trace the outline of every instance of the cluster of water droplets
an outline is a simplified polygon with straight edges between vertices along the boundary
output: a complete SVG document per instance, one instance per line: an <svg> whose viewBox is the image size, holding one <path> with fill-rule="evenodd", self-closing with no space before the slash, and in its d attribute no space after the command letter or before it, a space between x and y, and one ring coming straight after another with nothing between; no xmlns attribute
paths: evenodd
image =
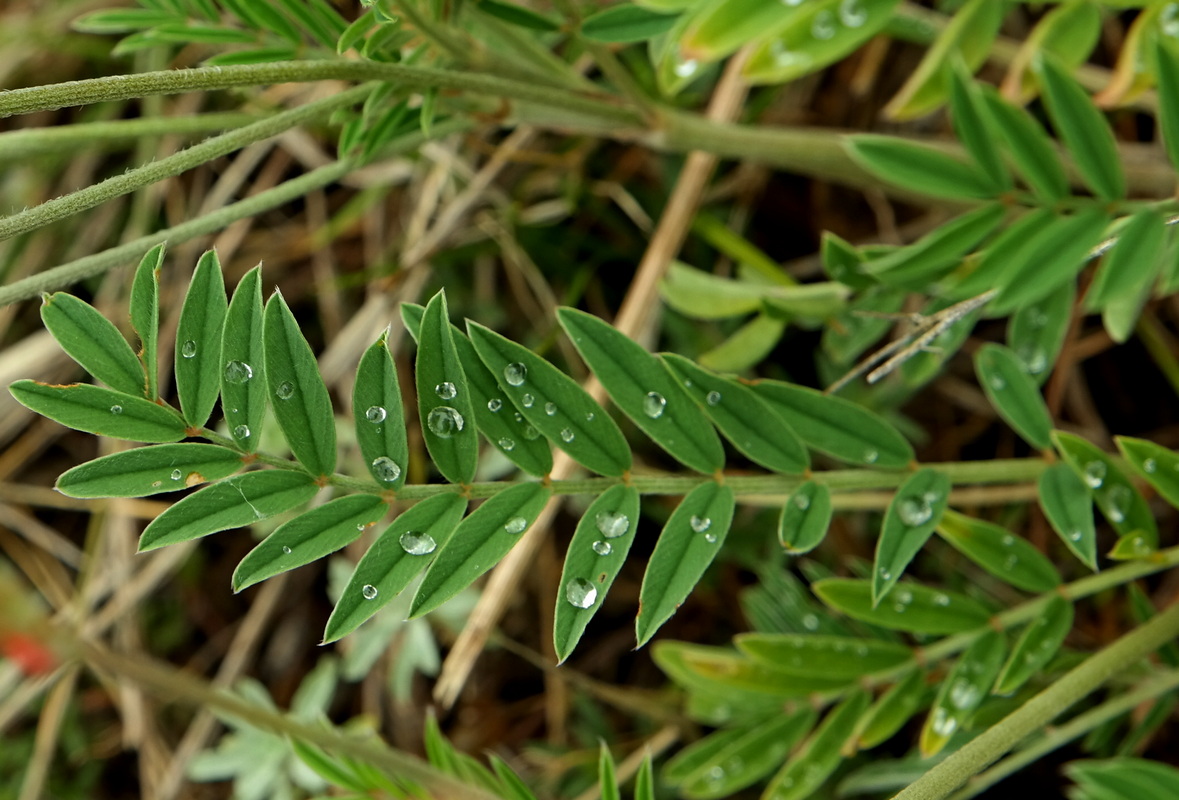
<svg viewBox="0 0 1179 800"><path fill-rule="evenodd" d="M702 534L706 542L714 544L717 540L717 536L715 532L711 530L712 526L712 520L708 517L704 517L697 515L692 515L689 520L689 526L696 534Z"/></svg>

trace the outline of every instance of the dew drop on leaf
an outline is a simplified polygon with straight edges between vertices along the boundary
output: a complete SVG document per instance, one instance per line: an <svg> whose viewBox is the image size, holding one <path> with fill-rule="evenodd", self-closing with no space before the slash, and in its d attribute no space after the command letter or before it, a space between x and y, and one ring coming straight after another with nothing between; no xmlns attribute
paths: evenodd
<svg viewBox="0 0 1179 800"><path fill-rule="evenodd" d="M804 494L798 494L793 497L793 502L796 507L801 510L805 510L809 508L810 502L810 498Z"/></svg>
<svg viewBox="0 0 1179 800"><path fill-rule="evenodd" d="M599 540L592 543L592 548L595 553L601 556L609 555L612 551L612 545L608 542Z"/></svg>
<svg viewBox="0 0 1179 800"><path fill-rule="evenodd" d="M399 542L403 550L410 555L425 555L433 552L436 548L436 542L429 534L415 531L406 531L399 537Z"/></svg>
<svg viewBox="0 0 1179 800"><path fill-rule="evenodd" d="M523 385L526 380L527 374L527 369L524 364L518 362L507 365L503 371L504 379L509 385L517 387Z"/></svg>
<svg viewBox="0 0 1179 800"><path fill-rule="evenodd" d="M557 412L558 409L555 403L551 402L547 402L544 407L545 414L549 416L554 416Z"/></svg>
<svg viewBox="0 0 1179 800"><path fill-rule="evenodd" d="M710 518L693 515L689 521L690 526L695 533L704 533L710 528L712 523Z"/></svg>
<svg viewBox="0 0 1179 800"><path fill-rule="evenodd" d="M1126 486L1120 485L1116 485L1109 489L1107 497L1108 514L1112 522L1117 523L1123 522L1132 500L1132 490Z"/></svg>
<svg viewBox="0 0 1179 800"><path fill-rule="evenodd" d="M197 343L193 340L186 340L181 347L181 354L183 358L193 358L197 352Z"/></svg>
<svg viewBox="0 0 1179 800"><path fill-rule="evenodd" d="M871 464L875 463L879 459L879 452L873 449L869 449L863 454L863 459L866 463Z"/></svg>
<svg viewBox="0 0 1179 800"><path fill-rule="evenodd" d="M712 544L717 541L717 537L715 533L711 532L704 533L704 538L707 543Z"/></svg>
<svg viewBox="0 0 1179 800"><path fill-rule="evenodd" d="M380 406L370 406L365 413L366 420L377 425L386 419L387 415L386 409Z"/></svg>
<svg viewBox="0 0 1179 800"><path fill-rule="evenodd" d="M643 401L643 410L646 415L653 419L661 417L666 406L666 399L660 394L656 392L648 392Z"/></svg>
<svg viewBox="0 0 1179 800"><path fill-rule="evenodd" d="M454 399L457 393L455 385L451 382L447 381L436 385L435 392L438 397L444 400Z"/></svg>
<svg viewBox="0 0 1179 800"><path fill-rule="evenodd" d="M576 608L587 609L593 605L597 598L597 588L590 582L582 578L573 578L566 584L565 593L567 601Z"/></svg>
<svg viewBox="0 0 1179 800"><path fill-rule="evenodd" d="M568 443L573 441L575 437L575 434L573 430L567 427L561 430L559 434L562 441Z"/></svg>
<svg viewBox="0 0 1179 800"><path fill-rule="evenodd" d="M1001 375L996 374L990 377L989 383L992 389L996 391L1001 391L1006 388L1006 383L1004 379Z"/></svg>
<svg viewBox="0 0 1179 800"><path fill-rule="evenodd" d="M841 22L846 26L850 28L858 28L867 21L868 13L859 0L842 0L839 9L839 14Z"/></svg>
<svg viewBox="0 0 1179 800"><path fill-rule="evenodd" d="M372 469L377 478L383 482L390 483L396 481L400 476L402 471L399 465L395 463L392 459L386 456L380 456L372 461Z"/></svg>
<svg viewBox="0 0 1179 800"><path fill-rule="evenodd" d="M600 533L607 538L617 538L626 534L630 526L630 519L624 514L606 511L601 511L595 517L595 524Z"/></svg>
<svg viewBox="0 0 1179 800"><path fill-rule="evenodd" d="M225 365L224 376L226 381L235 384L242 384L250 380L253 376L253 370L249 365L243 362L235 360L231 360Z"/></svg>
<svg viewBox="0 0 1179 800"><path fill-rule="evenodd" d="M1084 466L1083 473L1085 482L1090 488L1095 489L1099 488L1103 485L1107 472L1107 465L1102 461L1096 460L1088 463Z"/></svg>
<svg viewBox="0 0 1179 800"><path fill-rule="evenodd" d="M540 435L538 431L531 425L525 425L521 431L524 438L530 441L536 440Z"/></svg>
<svg viewBox="0 0 1179 800"><path fill-rule="evenodd" d="M179 469L174 469L170 474L171 480L175 481L179 481L183 476L183 472Z"/></svg>
<svg viewBox="0 0 1179 800"><path fill-rule="evenodd" d="M291 398L295 391L294 385L288 381L282 381L275 390L276 397L281 400L287 400Z"/></svg>
<svg viewBox="0 0 1179 800"><path fill-rule="evenodd" d="M586 421L589 422L594 420L595 416L594 412L587 412L585 416Z"/></svg>
<svg viewBox="0 0 1179 800"><path fill-rule="evenodd" d="M834 16L830 10L824 10L816 14L813 21L811 31L813 37L818 40L823 41L831 39L836 34L836 24Z"/></svg>
<svg viewBox="0 0 1179 800"><path fill-rule="evenodd" d="M939 593L934 596L933 600L934 604L940 607L945 607L950 605L951 601L950 597L947 594Z"/></svg>
<svg viewBox="0 0 1179 800"><path fill-rule="evenodd" d="M1155 473L1157 469L1157 462L1152 458L1148 458L1143 461L1143 470L1148 473Z"/></svg>
<svg viewBox="0 0 1179 800"><path fill-rule="evenodd" d="M240 440L249 438L251 435L251 431L247 425L242 424L236 426L233 430L234 437Z"/></svg>
<svg viewBox="0 0 1179 800"><path fill-rule="evenodd" d="M521 398L521 404L526 408L530 408L534 405L535 401L534 396L530 393L525 393Z"/></svg>
<svg viewBox="0 0 1179 800"><path fill-rule="evenodd" d="M111 406L110 411L112 414L117 415L122 413L123 409L121 405L116 404Z"/></svg>
<svg viewBox="0 0 1179 800"><path fill-rule="evenodd" d="M501 409L503 404L501 398L493 398L488 401L487 406L488 410L493 413L497 412Z"/></svg>
<svg viewBox="0 0 1179 800"><path fill-rule="evenodd" d="M528 520L520 516L509 519L505 524L503 529L510 534L518 534L523 532L528 526Z"/></svg>
<svg viewBox="0 0 1179 800"><path fill-rule="evenodd" d="M707 393L706 398L706 403L710 406L716 406L721 402L722 396L720 392L715 390Z"/></svg>
<svg viewBox="0 0 1179 800"><path fill-rule="evenodd" d="M698 62L692 58L676 65L674 69L675 74L681 78L685 78L689 77L695 73L698 67Z"/></svg>
<svg viewBox="0 0 1179 800"><path fill-rule="evenodd" d="M1083 535L1082 531L1078 530L1074 530L1068 533L1069 540L1074 542L1078 542L1082 539Z"/></svg>
<svg viewBox="0 0 1179 800"><path fill-rule="evenodd" d="M913 527L923 525L933 517L933 509L930 503L923 497L918 499L908 498L902 499L897 506L898 517L906 525Z"/></svg>
<svg viewBox="0 0 1179 800"><path fill-rule="evenodd" d="M507 437L503 437L498 440L498 444L501 449L505 451L510 451L514 449L515 445L515 441Z"/></svg>
<svg viewBox="0 0 1179 800"><path fill-rule="evenodd" d="M378 594L378 589L374 586L370 584L365 584L361 590L362 596L367 600L372 600L376 598Z"/></svg>
<svg viewBox="0 0 1179 800"><path fill-rule="evenodd" d="M436 435L442 438L449 438L463 430L465 420L457 410L448 406L440 406L428 412L427 421L428 428Z"/></svg>
<svg viewBox="0 0 1179 800"><path fill-rule="evenodd" d="M292 553L292 551L290 547L285 545L281 547L283 553L288 555Z"/></svg>

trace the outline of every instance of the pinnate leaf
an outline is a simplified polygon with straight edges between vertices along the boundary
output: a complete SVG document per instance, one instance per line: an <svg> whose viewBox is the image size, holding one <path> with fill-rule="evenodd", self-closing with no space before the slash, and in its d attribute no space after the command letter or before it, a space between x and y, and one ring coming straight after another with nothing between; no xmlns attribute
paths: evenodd
<svg viewBox="0 0 1179 800"><path fill-rule="evenodd" d="M250 452L257 449L263 416L267 403L267 383L265 375L265 360L263 310L260 267L255 267L245 274L236 288L227 310L219 355L219 366L223 414L231 436L239 446Z"/></svg>
<svg viewBox="0 0 1179 800"><path fill-rule="evenodd" d="M473 480L477 464L478 444L474 426L469 423L475 418L472 401L449 322L445 294L440 291L427 305L420 327L415 371L419 411L424 439L429 452L440 472L452 483L466 484Z"/></svg>
<svg viewBox="0 0 1179 800"><path fill-rule="evenodd" d="M786 551L795 555L806 553L818 546L825 536L831 521L833 510L830 492L826 486L812 481L807 481L798 487L785 502L779 519L778 534L779 541Z"/></svg>
<svg viewBox="0 0 1179 800"><path fill-rule="evenodd" d="M985 109L1002 145L1016 168L1034 194L1043 202L1053 203L1069 195L1070 191L1068 180L1056 148L1043 127L1024 110L1012 105L986 87L979 87L985 104Z"/></svg>
<svg viewBox="0 0 1179 800"><path fill-rule="evenodd" d="M1058 652L1072 626L1074 615L1074 604L1062 597L1056 596L1049 599L1041 612L1024 629L996 681L994 692L1001 695L1008 695L1014 692L1048 663Z"/></svg>
<svg viewBox="0 0 1179 800"><path fill-rule="evenodd" d="M1065 545L1091 570L1097 571L1096 550L1096 533L1091 500L1087 487L1068 464L1057 463L1047 467L1038 481L1038 496L1040 506L1051 525Z"/></svg>
<svg viewBox="0 0 1179 800"><path fill-rule="evenodd" d="M855 619L888 628L916 633L941 634L963 632L985 624L990 616L985 607L965 595L907 583L897 587L889 601L875 605L872 600L872 582L862 580L830 578L812 583L812 589L826 605Z"/></svg>
<svg viewBox="0 0 1179 800"><path fill-rule="evenodd" d="M216 357L221 348L223 327L227 308L227 300L220 263L215 250L205 252L198 261L185 298L177 328L174 365L177 392L184 417L191 426L200 427L206 423L216 402L220 387L220 364Z"/></svg>
<svg viewBox="0 0 1179 800"><path fill-rule="evenodd" d="M242 468L243 462L240 453L217 445L198 443L182 443L135 448L101 457L72 468L58 478L56 488L67 496L84 498L105 497L139 497L189 488L199 483L220 480Z"/></svg>
<svg viewBox="0 0 1179 800"><path fill-rule="evenodd" d="M59 343L64 351L89 373L115 391L141 397L145 395L146 381L143 367L128 342L113 324L96 309L80 299L66 293L45 294L41 308L41 316L45 326Z"/></svg>
<svg viewBox="0 0 1179 800"><path fill-rule="evenodd" d="M10 385L9 390L18 402L36 412L71 428L109 437L142 442L177 442L186 436L186 427L183 420L173 411L140 396L134 396L87 384L51 385L29 380L21 380Z"/></svg>
<svg viewBox="0 0 1179 800"><path fill-rule="evenodd" d="M897 490L886 511L880 535L877 541L872 582L874 603L879 604L899 580L908 564L922 547L938 524L947 505L951 482L945 474L924 467L907 478Z"/></svg>
<svg viewBox="0 0 1179 800"><path fill-rule="evenodd" d="M396 367L387 346L386 335L382 334L364 353L359 365L353 390L352 405L358 445L370 473L381 487L396 489L403 485L409 456L402 398Z"/></svg>
<svg viewBox="0 0 1179 800"><path fill-rule="evenodd" d="M1051 443L1052 419L1048 408L1034 380L1027 374L1025 366L1014 352L1000 344L988 343L975 353L975 366L979 381L992 406L1031 446L1042 449L1049 447Z"/></svg>
<svg viewBox="0 0 1179 800"><path fill-rule="evenodd" d="M1000 526L947 510L937 527L939 534L950 544L992 575L1025 591L1040 593L1050 591L1061 584L1061 578L1051 561L1024 538L1015 535Z"/></svg>
<svg viewBox="0 0 1179 800"><path fill-rule="evenodd" d="M143 258L138 266L133 279L129 304L129 310L132 326L140 341L139 357L147 377L146 394L149 399L158 399L158 347L159 325L159 290L158 277L164 253L164 244L152 248Z"/></svg>

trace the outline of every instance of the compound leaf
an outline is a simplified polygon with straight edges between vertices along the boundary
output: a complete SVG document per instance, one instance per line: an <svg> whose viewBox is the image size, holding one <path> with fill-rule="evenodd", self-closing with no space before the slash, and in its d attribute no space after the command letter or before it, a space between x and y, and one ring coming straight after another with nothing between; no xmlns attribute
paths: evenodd
<svg viewBox="0 0 1179 800"><path fill-rule="evenodd" d="M1041 669L1056 655L1072 627L1074 616L1073 604L1062 597L1056 596L1050 598L1041 612L1026 626L997 678L994 689L995 694L1010 695Z"/></svg>
<svg viewBox="0 0 1179 800"><path fill-rule="evenodd" d="M10 385L9 390L18 402L36 412L71 428L109 437L142 442L176 442L186 437L186 427L183 420L172 410L139 396L134 396L89 384L51 385L29 380L21 380Z"/></svg>
<svg viewBox="0 0 1179 800"><path fill-rule="evenodd" d="M257 449L263 417L267 402L267 384L264 365L265 359L261 267L255 267L245 274L236 288L227 310L219 355L220 359L219 368L221 383L222 409L230 434L238 445L250 453Z"/></svg>
<svg viewBox="0 0 1179 800"><path fill-rule="evenodd" d="M352 406L358 445L369 472L381 487L396 489L404 485L409 455L403 405L396 367L387 345L386 334L382 334L362 355L353 389Z"/></svg>
<svg viewBox="0 0 1179 800"><path fill-rule="evenodd" d="M227 299L220 262L215 250L205 252L198 261L183 304L176 334L174 367L177 391L182 412L189 425L200 428L205 425L216 402L220 387L220 363L217 358L222 342L222 334L227 308Z"/></svg>
<svg viewBox="0 0 1179 800"><path fill-rule="evenodd" d="M474 418L474 408L449 322L445 293L440 291L428 303L420 326L415 370L419 412L424 440L431 456L440 472L452 483L465 484L473 480L477 466L478 444L474 426L469 424Z"/></svg>
<svg viewBox="0 0 1179 800"><path fill-rule="evenodd" d="M938 533L952 546L995 577L1025 591L1039 593L1048 592L1061 584L1061 578L1051 561L1024 538L1016 536L1000 526L947 510L937 527Z"/></svg>
<svg viewBox="0 0 1179 800"><path fill-rule="evenodd" d="M41 309L41 316L45 326L59 343L64 351L89 373L115 391L141 397L145 396L145 376L143 367L125 338L110 321L91 305L67 293L44 294Z"/></svg>
<svg viewBox="0 0 1179 800"><path fill-rule="evenodd" d="M812 583L812 589L826 605L855 619L888 628L916 633L945 634L967 631L985 624L991 615L981 604L965 595L907 583L897 588L889 603L873 604L872 582L863 580L829 578Z"/></svg>
<svg viewBox="0 0 1179 800"><path fill-rule="evenodd" d="M203 482L219 480L243 468L241 453L217 445L198 443L180 443L136 448L101 457L72 468L58 478L56 488L67 496L83 498L108 497L139 497L189 488Z"/></svg>
<svg viewBox="0 0 1179 800"><path fill-rule="evenodd" d="M1052 419L1048 408L1035 381L1027 373L1025 365L1013 351L999 344L987 343L975 353L975 367L979 382L992 405L1000 415L1032 446L1041 449L1049 447L1051 443Z"/></svg>
<svg viewBox="0 0 1179 800"><path fill-rule="evenodd" d="M140 341L139 357L147 376L146 396L153 400L158 399L158 347L159 325L159 287L158 278L165 246L160 244L148 251L138 266L133 279L129 304L131 323Z"/></svg>
<svg viewBox="0 0 1179 800"><path fill-rule="evenodd" d="M779 542L788 553L798 555L808 552L818 546L825 536L831 521L833 510L830 492L826 486L812 481L807 481L798 487L785 502L779 519L778 532Z"/></svg>
<svg viewBox="0 0 1179 800"><path fill-rule="evenodd" d="M878 604L892 589L912 559L920 550L940 521L947 504L952 483L946 475L929 468L924 468L910 475L897 490L886 511L876 548L872 582L874 603Z"/></svg>

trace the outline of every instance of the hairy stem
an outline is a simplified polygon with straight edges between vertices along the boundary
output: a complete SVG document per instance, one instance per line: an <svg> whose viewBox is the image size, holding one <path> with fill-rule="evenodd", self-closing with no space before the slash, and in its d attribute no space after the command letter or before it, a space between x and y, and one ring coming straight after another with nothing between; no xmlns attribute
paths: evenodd
<svg viewBox="0 0 1179 800"><path fill-rule="evenodd" d="M260 120L260 115L241 112L213 112L179 117L155 117L70 124L62 127L50 127L26 128L0 133L0 161L10 162L47 154L76 154L81 146L113 146L136 141L145 137L203 134L243 127Z"/></svg>

